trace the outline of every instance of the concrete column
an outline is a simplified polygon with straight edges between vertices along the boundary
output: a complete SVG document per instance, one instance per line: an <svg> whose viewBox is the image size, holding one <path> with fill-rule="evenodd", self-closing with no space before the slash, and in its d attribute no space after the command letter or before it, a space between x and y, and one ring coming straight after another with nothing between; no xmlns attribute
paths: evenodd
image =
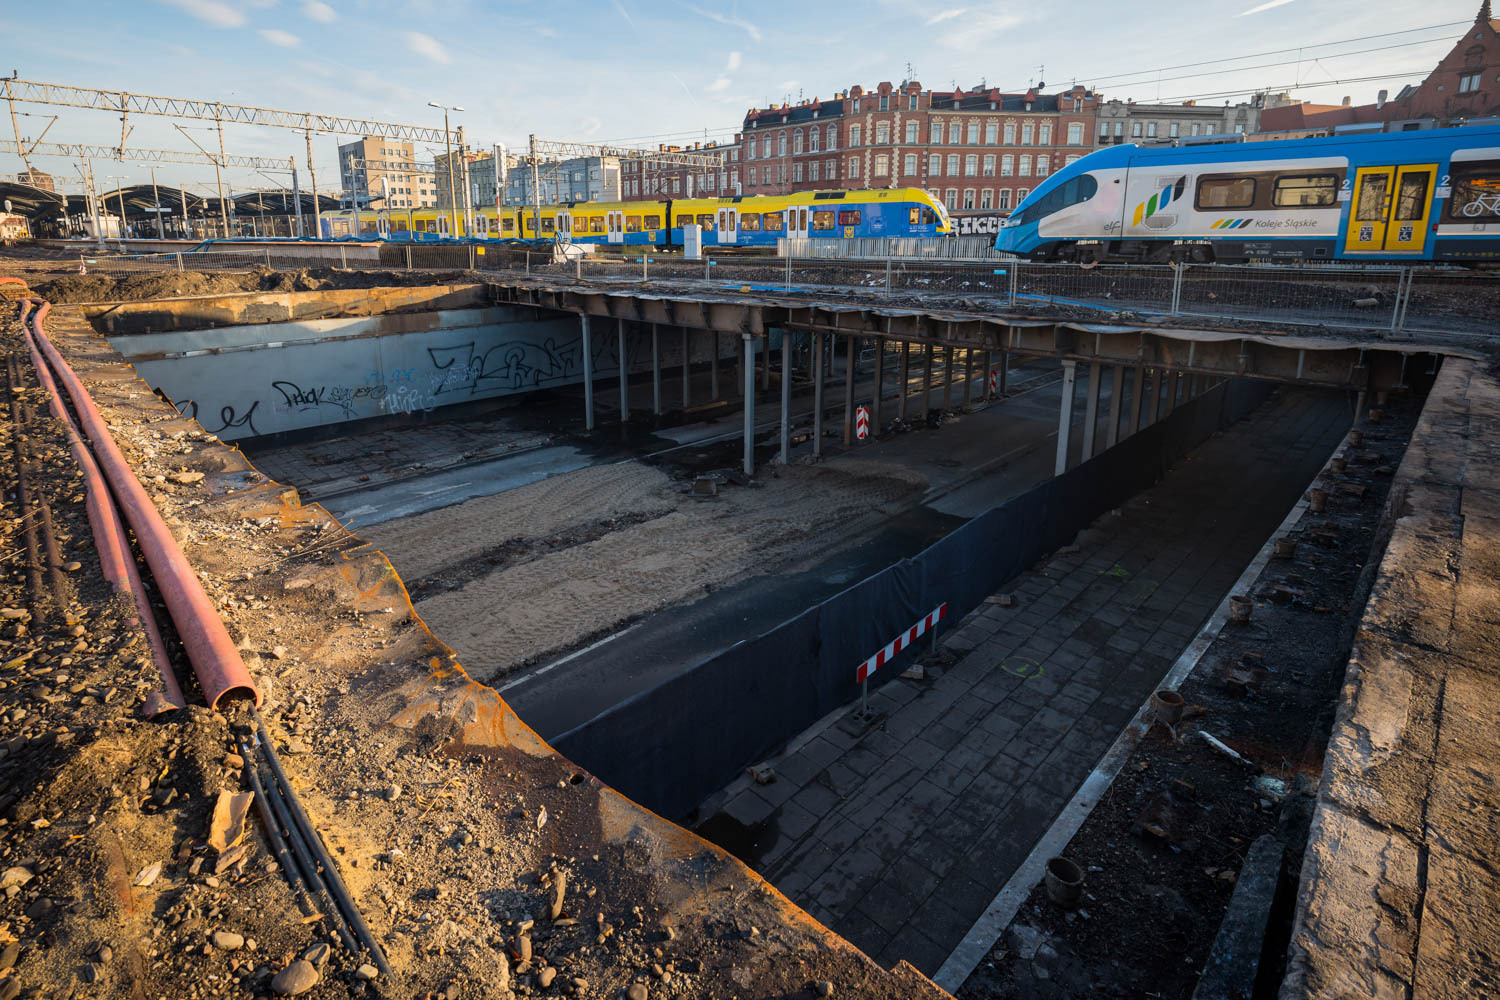
<svg viewBox="0 0 1500 1000"><path fill-rule="evenodd" d="M878 430L881 426L883 386L883 371L886 348L886 342L884 338L876 337L876 351L872 413L872 433Z"/></svg>
<svg viewBox="0 0 1500 1000"><path fill-rule="evenodd" d="M898 372L898 419L905 423L907 418L909 389L908 388L911 345L909 341L903 341L900 357Z"/></svg>
<svg viewBox="0 0 1500 1000"><path fill-rule="evenodd" d="M824 389L824 360L823 333L813 333L814 395L813 452L818 459L822 456Z"/></svg>
<svg viewBox="0 0 1500 1000"><path fill-rule="evenodd" d="M1149 417L1149 424L1153 425L1159 422L1162 401L1163 379L1163 370L1157 367L1153 372L1151 391L1151 400L1148 411Z"/></svg>
<svg viewBox="0 0 1500 1000"><path fill-rule="evenodd" d="M1142 366L1137 366L1134 370L1134 377L1132 381L1131 400L1127 436L1133 436L1139 431L1142 418L1146 379L1146 369Z"/></svg>
<svg viewBox="0 0 1500 1000"><path fill-rule="evenodd" d="M683 411L691 407L691 393L690 376L691 372L690 359L690 342L688 329L684 326L681 330L681 351L682 357L681 366L682 389L681 394Z"/></svg>
<svg viewBox="0 0 1500 1000"><path fill-rule="evenodd" d="M844 398L844 420L843 443L846 448L852 446L854 438L854 386L856 338L852 335L847 337L845 393Z"/></svg>
<svg viewBox="0 0 1500 1000"><path fill-rule="evenodd" d="M1180 374L1174 371L1167 371L1166 376L1166 390L1165 407L1163 417L1171 414L1176 409L1178 392L1180 384Z"/></svg>
<svg viewBox="0 0 1500 1000"><path fill-rule="evenodd" d="M595 426L595 418L593 400L593 366L590 323L590 317L586 314L580 314L584 373L583 374L585 401L585 417L586 429L592 431Z"/></svg>
<svg viewBox="0 0 1500 1000"><path fill-rule="evenodd" d="M971 406L973 373L974 350L970 348L965 349L963 394L962 401L963 408L966 413Z"/></svg>
<svg viewBox="0 0 1500 1000"><path fill-rule="evenodd" d="M767 336L764 342L764 347L762 353L761 378L761 387L762 391L769 391L769 387L771 367L771 357L769 343L769 336Z"/></svg>
<svg viewBox="0 0 1500 1000"><path fill-rule="evenodd" d="M932 384L932 366L934 355L932 345L924 345L924 363L921 406L921 415L924 425L928 420L930 415Z"/></svg>
<svg viewBox="0 0 1500 1000"><path fill-rule="evenodd" d="M619 371L618 376L620 400L620 422L625 423L629 421L628 370L625 328L623 319L618 319L617 324L617 350Z"/></svg>
<svg viewBox="0 0 1500 1000"><path fill-rule="evenodd" d="M1089 363L1088 380L1082 446L1082 460L1086 461L1095 455L1095 443L1099 401L1101 386L1102 365L1098 362Z"/></svg>
<svg viewBox="0 0 1500 1000"><path fill-rule="evenodd" d="M1123 389L1124 389L1124 366L1115 365L1110 367L1112 376L1108 423L1105 444L1106 449L1114 446L1118 443L1120 427Z"/></svg>
<svg viewBox="0 0 1500 1000"><path fill-rule="evenodd" d="M1061 475L1067 470L1069 457L1072 414L1076 382L1076 373L1077 361L1070 359L1061 361L1063 369L1063 376L1058 435L1054 474Z"/></svg>
<svg viewBox="0 0 1500 1000"><path fill-rule="evenodd" d="M984 370L983 375L983 387L982 398L985 402L989 402L992 397L990 392L989 383L990 373L993 369L993 351L985 350L983 357Z"/></svg>
<svg viewBox="0 0 1500 1000"><path fill-rule="evenodd" d="M781 332L782 340L782 368L780 401L781 405L780 424L780 460L783 465L788 464L790 444L790 397L792 377L791 342L792 336L784 327Z"/></svg>
<svg viewBox="0 0 1500 1000"><path fill-rule="evenodd" d="M719 378L721 343L720 334L716 331L712 335L712 344L713 348L711 366L711 402L716 402L721 398Z"/></svg>
<svg viewBox="0 0 1500 1000"><path fill-rule="evenodd" d="M661 371L658 326L653 322L651 329L652 377L653 401L653 413L657 416L662 415Z"/></svg>
<svg viewBox="0 0 1500 1000"><path fill-rule="evenodd" d="M751 356L751 333L742 333L743 349L747 362L744 368L743 442L743 473L748 476L753 476L755 471L754 458L754 425L755 391L753 366L748 363Z"/></svg>
<svg viewBox="0 0 1500 1000"><path fill-rule="evenodd" d="M944 375L943 409L946 411L951 410L955 351L951 345L945 348L944 357L945 370Z"/></svg>

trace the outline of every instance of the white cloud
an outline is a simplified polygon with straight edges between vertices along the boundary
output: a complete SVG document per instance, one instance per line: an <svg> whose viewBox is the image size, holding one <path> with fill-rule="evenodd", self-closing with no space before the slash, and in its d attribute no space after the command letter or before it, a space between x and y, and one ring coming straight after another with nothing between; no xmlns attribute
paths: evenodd
<svg viewBox="0 0 1500 1000"><path fill-rule="evenodd" d="M1269 0L1269 2L1263 3L1248 10L1242 12L1237 16L1241 17L1255 14L1281 6L1293 1L1291 0Z"/></svg>
<svg viewBox="0 0 1500 1000"><path fill-rule="evenodd" d="M739 51L730 51L726 65L725 72L730 73L734 72L740 68L742 64L742 53Z"/></svg>
<svg viewBox="0 0 1500 1000"><path fill-rule="evenodd" d="M968 12L966 8L951 8L939 12L928 18L924 23L928 26L932 26L951 19L959 17Z"/></svg>
<svg viewBox="0 0 1500 1000"><path fill-rule="evenodd" d="M320 0L305 0L302 6L302 12L309 19L322 23L331 23L337 18L337 14L332 7Z"/></svg>
<svg viewBox="0 0 1500 1000"><path fill-rule="evenodd" d="M244 26L247 22L245 15L240 11L218 0L167 0L167 2L193 17L215 27L222 28L235 28Z"/></svg>
<svg viewBox="0 0 1500 1000"><path fill-rule="evenodd" d="M800 81L796 79L791 79L782 82L777 85L778 90L789 92L800 86Z"/></svg>
<svg viewBox="0 0 1500 1000"><path fill-rule="evenodd" d="M450 63L450 57L442 45L435 39L424 33L412 31L406 34L407 45L413 52L426 58L431 61L442 64Z"/></svg>
<svg viewBox="0 0 1500 1000"><path fill-rule="evenodd" d="M763 37L761 32L757 26L751 22L737 16L721 14L715 11L703 9L689 4L682 4L687 10L716 22L743 31L753 42L761 42Z"/></svg>
<svg viewBox="0 0 1500 1000"><path fill-rule="evenodd" d="M730 78L726 76L720 76L711 83L708 88L710 93L718 93L726 90L731 86L732 82Z"/></svg>
<svg viewBox="0 0 1500 1000"><path fill-rule="evenodd" d="M277 29L261 29L258 33L268 42L277 46L287 48L295 47L301 44L301 39L297 36L285 31Z"/></svg>
<svg viewBox="0 0 1500 1000"><path fill-rule="evenodd" d="M583 119L581 123L582 129L582 134L585 138L595 136L601 128L603 123L601 119L596 117L591 116Z"/></svg>
<svg viewBox="0 0 1500 1000"><path fill-rule="evenodd" d="M961 11L965 15L962 23L953 25L952 29L938 35L939 41L945 47L967 53L982 45L995 42L1026 20L1024 15L1009 13L994 14L975 11Z"/></svg>
<svg viewBox="0 0 1500 1000"><path fill-rule="evenodd" d="M633 18L620 0L611 0L614 7L619 14L630 26L634 30L636 26Z"/></svg>

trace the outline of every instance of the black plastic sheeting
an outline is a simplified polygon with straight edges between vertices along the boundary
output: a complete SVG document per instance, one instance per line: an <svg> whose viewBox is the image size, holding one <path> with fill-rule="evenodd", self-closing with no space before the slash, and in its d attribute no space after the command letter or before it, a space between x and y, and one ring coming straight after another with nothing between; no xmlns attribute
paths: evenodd
<svg viewBox="0 0 1500 1000"><path fill-rule="evenodd" d="M555 739L553 747L628 797L665 816L681 818L752 763L765 757L818 719L859 696L856 667L944 601L947 605L947 628L1044 554L1069 543L1080 529L1159 481L1177 458L1263 402L1274 388L1266 383L1235 379L1177 407L1169 416L1088 461L970 520L915 556L888 567L766 633L733 646L653 688L638 694ZM925 636L870 677L871 690L899 674L903 664L928 646Z"/></svg>

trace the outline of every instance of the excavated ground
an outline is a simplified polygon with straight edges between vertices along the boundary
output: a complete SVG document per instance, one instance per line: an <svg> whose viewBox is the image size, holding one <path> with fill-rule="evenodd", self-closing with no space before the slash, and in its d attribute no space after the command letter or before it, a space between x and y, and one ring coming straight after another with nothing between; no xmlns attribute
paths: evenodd
<svg viewBox="0 0 1500 1000"><path fill-rule="evenodd" d="M89 387L119 443L202 579L264 695L263 714L301 798L394 968L393 981L364 982L336 944L305 996L471 996L694 997L937 997L941 993L907 965L885 973L723 852L627 801L546 748L491 689L475 682L416 616L390 563L318 509L252 469L242 457L156 397L77 315L54 310L48 331ZM243 787L233 739L247 731L243 710L188 708L146 723L137 715L154 673L127 606L108 599L83 521L81 489L60 438L44 421L47 489L68 561L66 603L79 623L28 603L26 575L13 557L2 563L5 656L0 695L0 851L7 883L0 918L0 996L268 996L276 973L332 936L319 914L302 912L254 823L244 849L215 853L205 842L213 797ZM11 556L21 544L15 491L6 486ZM561 914L548 920L548 903L560 874L567 880ZM14 351L19 335L11 322L4 343Z"/></svg>

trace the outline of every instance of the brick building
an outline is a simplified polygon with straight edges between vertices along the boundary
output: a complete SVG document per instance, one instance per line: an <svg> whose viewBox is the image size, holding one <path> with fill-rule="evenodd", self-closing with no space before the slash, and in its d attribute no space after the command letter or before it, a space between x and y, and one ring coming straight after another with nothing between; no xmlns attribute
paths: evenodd
<svg viewBox="0 0 1500 1000"><path fill-rule="evenodd" d="M1347 99L1339 106L1297 104L1264 110L1261 117L1261 133L1268 137L1326 135L1341 132L1376 131L1399 131L1440 127L1500 116L1500 20L1493 18L1490 0L1483 0L1474 22L1421 84L1404 86L1393 99L1387 99L1385 90L1374 104L1351 106Z"/></svg>
<svg viewBox="0 0 1500 1000"><path fill-rule="evenodd" d="M719 170L671 162L670 158L656 159L649 156L621 160L621 196L625 201L670 199L676 197L718 197L746 193L741 190L739 170L739 135L726 143L695 143L688 147L662 145L657 148L663 154L700 152L722 154L723 162Z"/></svg>
<svg viewBox="0 0 1500 1000"><path fill-rule="evenodd" d="M964 91L931 91L912 81L895 86L887 82L868 92L857 85L832 98L749 111L744 119L738 159L745 194L776 194L818 189L858 189L913 186L928 189L954 212L1006 210L1018 203L1041 178L1093 149L1099 97L1080 85L1058 94L1042 94L1037 88L1019 95L982 87Z"/></svg>

